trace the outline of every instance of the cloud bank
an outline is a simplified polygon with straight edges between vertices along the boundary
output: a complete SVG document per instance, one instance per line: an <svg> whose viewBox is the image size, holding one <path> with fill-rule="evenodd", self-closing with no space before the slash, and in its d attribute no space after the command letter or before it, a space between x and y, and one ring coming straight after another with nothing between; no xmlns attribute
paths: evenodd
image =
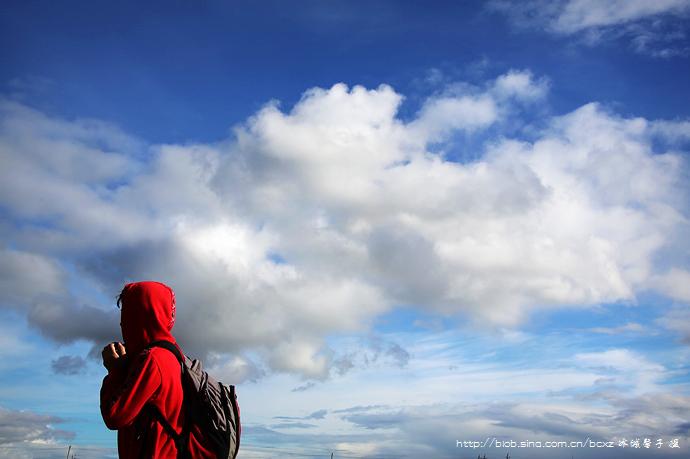
<svg viewBox="0 0 690 459"><path fill-rule="evenodd" d="M0 447L10 444L26 442L48 442L60 439L69 439L74 438L74 433L67 431L56 429L52 425L65 421L59 417L38 414L26 411L20 411L12 410L0 407Z"/></svg>
<svg viewBox="0 0 690 459"><path fill-rule="evenodd" d="M490 327L517 327L537 308L586 307L604 302L634 302L637 294L649 290L684 298L663 276L687 276L682 263L670 266L665 253L687 253L687 185L685 181L688 123L622 117L595 103L540 121L544 128L519 137L502 135L520 108L548 97L548 82L525 71L512 71L478 88L460 85L427 99L410 121L397 116L404 97L385 84L375 89L338 84L328 89L312 88L288 112L272 101L233 131L233 136L218 143L147 146L111 125L91 120L61 120L7 99L0 103L0 201L2 212L2 307L24 314L39 331L60 343L84 339L100 344L118 336L118 312L109 301L128 280L157 279L174 286L179 304L176 334L189 353L216 356L229 374L257 379L265 370L295 373L311 379L325 379L345 359L327 346L324 338L333 334L365 331L376 317L401 304L441 315L460 315ZM450 152L468 149L467 136L477 138L492 131L470 163L452 161ZM403 365L410 356L394 348L390 355Z"/></svg>

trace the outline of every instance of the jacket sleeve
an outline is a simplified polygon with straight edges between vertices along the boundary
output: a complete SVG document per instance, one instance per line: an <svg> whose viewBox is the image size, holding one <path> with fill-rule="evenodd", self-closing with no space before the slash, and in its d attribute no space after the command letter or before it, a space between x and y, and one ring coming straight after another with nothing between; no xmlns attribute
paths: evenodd
<svg viewBox="0 0 690 459"><path fill-rule="evenodd" d="M161 384L161 375L157 363L150 352L137 357L128 368L116 369L111 372L104 378L100 394L100 406L103 419L107 427L113 431L129 425L135 420L144 406L157 392Z"/></svg>

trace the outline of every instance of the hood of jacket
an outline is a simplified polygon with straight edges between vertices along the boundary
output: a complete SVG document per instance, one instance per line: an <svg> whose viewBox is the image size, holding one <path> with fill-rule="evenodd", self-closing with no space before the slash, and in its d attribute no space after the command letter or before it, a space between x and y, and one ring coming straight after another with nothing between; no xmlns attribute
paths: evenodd
<svg viewBox="0 0 690 459"><path fill-rule="evenodd" d="M171 331L174 325L176 312L174 292L171 288L161 282L145 281L125 285L118 299L118 303L121 304L121 328L123 340L128 354L135 355L139 353L152 342L159 340L166 340L175 343Z"/></svg>

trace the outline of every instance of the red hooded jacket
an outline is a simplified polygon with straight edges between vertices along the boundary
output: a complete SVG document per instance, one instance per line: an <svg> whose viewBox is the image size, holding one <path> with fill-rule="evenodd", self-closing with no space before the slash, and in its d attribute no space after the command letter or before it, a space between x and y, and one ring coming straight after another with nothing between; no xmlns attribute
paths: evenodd
<svg viewBox="0 0 690 459"><path fill-rule="evenodd" d="M101 413L107 428L118 431L118 447L119 457L124 459L159 458L176 458L177 449L173 440L145 406L154 405L177 432L181 432L184 423L183 394L180 363L172 353L162 348L145 348L151 343L158 340L165 340L177 344L171 333L175 320L175 299L173 291L164 284L156 282L139 282L126 285L120 295L121 309L121 327L128 364L112 369L103 381L100 397ZM192 457L211 458L215 456L198 442L193 430L188 443Z"/></svg>

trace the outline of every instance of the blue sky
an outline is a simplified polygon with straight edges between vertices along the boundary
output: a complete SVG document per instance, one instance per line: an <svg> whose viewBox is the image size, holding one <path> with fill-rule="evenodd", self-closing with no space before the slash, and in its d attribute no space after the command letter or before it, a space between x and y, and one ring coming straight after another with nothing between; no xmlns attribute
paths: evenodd
<svg viewBox="0 0 690 459"><path fill-rule="evenodd" d="M688 156L690 150L688 1L495 1L483 2L147 2L9 2L0 14L0 216L0 337L0 457L64 457L68 444L82 457L105 458L115 455L115 434L101 425L97 394L104 371L97 357L101 347L120 332L114 299L124 282L155 278L175 288L180 312L174 333L187 353L201 357L214 376L238 386L245 428L240 457L454 457L506 457L506 448L458 448L463 440L570 441L588 438L615 441L616 448L510 449L511 457L685 457L690 442L690 274ZM663 447L631 449L617 443L637 438L662 439Z"/></svg>

